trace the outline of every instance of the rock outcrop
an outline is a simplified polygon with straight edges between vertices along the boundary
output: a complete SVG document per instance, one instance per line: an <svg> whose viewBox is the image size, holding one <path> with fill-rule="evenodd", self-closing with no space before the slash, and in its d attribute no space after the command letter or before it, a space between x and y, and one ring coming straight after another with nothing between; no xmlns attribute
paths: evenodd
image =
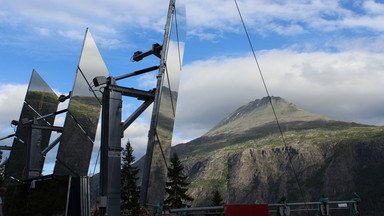
<svg viewBox="0 0 384 216"><path fill-rule="evenodd" d="M241 203L246 204L252 203L256 200L266 203L275 203L284 195L292 202L317 201L322 195L326 195L330 200L351 199L355 191L362 196L364 212L372 216L375 211L383 211L384 171L384 127L371 126L350 122L339 121L308 112L278 97L271 97L284 137L283 140L278 127L268 98L254 101L238 109L203 136L187 143L174 146L172 150L178 153L185 167L185 174L189 176L191 184L188 193L195 198L193 206L208 206L216 188L220 191L227 204Z"/></svg>

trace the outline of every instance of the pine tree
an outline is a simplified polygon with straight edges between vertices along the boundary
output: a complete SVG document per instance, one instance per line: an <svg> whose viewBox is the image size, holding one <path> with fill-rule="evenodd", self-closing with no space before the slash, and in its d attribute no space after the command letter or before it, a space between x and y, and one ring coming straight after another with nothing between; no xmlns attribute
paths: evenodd
<svg viewBox="0 0 384 216"><path fill-rule="evenodd" d="M182 172L184 168L179 159L177 154L175 153L174 153L171 159L171 165L168 169L168 181L166 184L167 188L166 189L166 193L167 195L164 204L172 208L180 208L185 207L185 202L189 201L193 201L193 198L192 198L186 194L187 189L188 190L187 186L191 183L186 182L187 176L182 176Z"/></svg>
<svg viewBox="0 0 384 216"><path fill-rule="evenodd" d="M216 189L213 196L211 200L211 206L222 206L224 205L222 197L219 191ZM214 216L218 216L222 215L220 211L218 210L214 210L210 211L211 215Z"/></svg>
<svg viewBox="0 0 384 216"><path fill-rule="evenodd" d="M122 154L122 158L121 181L121 209L126 210L136 210L140 209L139 199L140 195L140 188L137 184L138 179L137 174L138 176L139 171L138 167L133 166L135 159L133 155L133 150L129 141L128 141Z"/></svg>
<svg viewBox="0 0 384 216"><path fill-rule="evenodd" d="M216 189L215 193L214 191L214 196L212 198L211 202L211 206L222 206L224 205L222 197L219 191Z"/></svg>

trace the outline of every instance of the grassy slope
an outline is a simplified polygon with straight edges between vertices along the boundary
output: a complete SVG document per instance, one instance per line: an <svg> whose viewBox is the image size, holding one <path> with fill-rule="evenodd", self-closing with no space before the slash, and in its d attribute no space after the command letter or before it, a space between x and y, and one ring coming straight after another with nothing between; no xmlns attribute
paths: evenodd
<svg viewBox="0 0 384 216"><path fill-rule="evenodd" d="M358 151L365 148L365 144L384 137L384 127L353 127L353 125L335 125L329 128L286 131L284 135L287 144L300 154L308 155L312 152L320 152L325 159L318 162L314 153L314 163L308 166L302 165L298 167L300 183L305 190L313 196L308 195L309 199L320 196L325 191L332 196L331 199L350 199L352 192L359 192L366 201L362 206L367 210L381 208L375 200L379 197L380 190L384 192L384 186L378 179L384 177L384 168L382 161L371 162L366 159L356 157L364 157ZM259 183L255 181L253 186L235 186L228 174L230 167L230 158L234 155L243 153L249 150L256 151L256 150L269 152L284 148L280 134L275 133L235 143L230 138L205 140L201 140L186 148L186 146L174 147L179 153L192 183L190 187L196 191L208 191L217 188L221 189L224 196L243 196L241 192L234 195L233 191L243 191L257 188ZM268 193L281 193L282 186L280 181L286 181L287 192L292 200L301 201L301 197L295 180L292 175L285 177L281 174L265 181L268 186ZM328 180L327 175L337 175L338 169L344 169L348 169L347 173L353 170L346 184L351 187L341 187L340 192L337 188L337 179ZM211 167L193 174L194 167L198 164L211 159ZM203 194L197 200L196 204L204 206L209 198L209 193ZM369 158L374 149L366 150ZM293 160L296 166L300 163L298 158ZM345 162L353 164L352 168L343 164ZM278 199L279 195L273 195L271 199ZM267 165L275 163L273 161L266 161ZM376 184L377 188L373 189L371 184ZM284 157L283 153L275 157ZM275 160L275 158L270 158L266 160ZM382 145L380 140L378 146Z"/></svg>

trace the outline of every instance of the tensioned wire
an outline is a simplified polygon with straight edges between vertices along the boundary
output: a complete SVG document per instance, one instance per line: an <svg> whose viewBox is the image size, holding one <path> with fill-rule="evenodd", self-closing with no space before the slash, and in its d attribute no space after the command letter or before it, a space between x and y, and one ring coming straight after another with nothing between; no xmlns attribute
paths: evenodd
<svg viewBox="0 0 384 216"><path fill-rule="evenodd" d="M287 153L289 159L289 163L293 171L297 185L298 185L302 198L306 206L306 201L304 195L303 190L299 182L297 173L294 166L292 162L292 156L288 150L286 140L280 124L270 95L267 86L262 72L255 53L249 34L244 21L240 10L238 5L237 0L234 0L235 4L241 20L243 27L249 43L255 62L265 90L269 100L274 116L277 125L285 148L285 152ZM307 212L309 216L309 212L307 211Z"/></svg>
<svg viewBox="0 0 384 216"><path fill-rule="evenodd" d="M174 15L172 19L174 18L176 31L177 44L178 56L179 70L181 71L182 64L181 61L181 55L180 46L179 33L177 15L176 16L177 13L176 6L174 6L174 12L173 10ZM173 117L175 117L175 110L172 93L172 87L169 79L169 75L168 71L167 62L165 64L165 72L169 89L170 96L172 109L173 113ZM168 165L167 160L166 158L163 150L161 141L156 130L155 129L155 134L158 141L159 146L162 154L163 159L167 168L169 168ZM172 25L169 27L171 27L170 31L172 31ZM171 42L169 39L169 43ZM169 48L167 51L169 52ZM167 57L166 62L168 59Z"/></svg>

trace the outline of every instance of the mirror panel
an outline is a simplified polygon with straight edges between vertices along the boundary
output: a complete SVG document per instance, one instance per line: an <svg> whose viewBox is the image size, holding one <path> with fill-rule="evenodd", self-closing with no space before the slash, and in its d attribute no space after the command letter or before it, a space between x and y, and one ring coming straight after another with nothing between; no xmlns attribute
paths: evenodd
<svg viewBox="0 0 384 216"><path fill-rule="evenodd" d="M57 156L57 160L55 165L54 174L80 176L86 176L88 171L93 145L93 141L95 140L97 127L100 115L102 94L97 89L93 89L93 78L100 76L108 77L109 73L100 54L95 42L89 30L87 29L83 47L77 71L64 126L62 137Z"/></svg>
<svg viewBox="0 0 384 216"><path fill-rule="evenodd" d="M52 89L47 84L35 70L33 70L23 106L20 116L19 121L26 118L30 120L56 112L58 105L58 97ZM16 132L16 137L13 142L12 149L6 167L5 174L6 172L6 182L11 182L15 179L21 180L27 178L26 168L27 164L27 146L29 127L18 126ZM36 146L40 152L48 146L51 135L51 131L47 130L42 130L39 139L38 137L39 142ZM38 125L50 126L54 124L55 116L51 116L37 121ZM40 175L42 170L44 162L44 157L40 156L34 157L39 160L40 165Z"/></svg>
<svg viewBox="0 0 384 216"><path fill-rule="evenodd" d="M166 51L166 55L162 57L162 62L165 62L165 66L164 70L159 72L162 76L159 91L156 95L155 102L159 104L157 107L155 104L153 112L158 114L152 117L156 119L152 125L150 130L155 132L150 134L155 137L149 137L149 141L147 149L147 154L151 154L150 158L147 155L146 159L151 161L150 163L146 162L147 166L149 166L149 171L144 171L144 175L149 172L148 182L148 186L143 185L142 188L147 188L146 195L146 203L150 205L155 205L164 200L165 186L167 178L167 164L169 167L169 162L175 116L179 85L184 49L186 29L185 18L185 0L177 0L175 12L172 19L172 25L170 31L169 40L167 44Z"/></svg>

